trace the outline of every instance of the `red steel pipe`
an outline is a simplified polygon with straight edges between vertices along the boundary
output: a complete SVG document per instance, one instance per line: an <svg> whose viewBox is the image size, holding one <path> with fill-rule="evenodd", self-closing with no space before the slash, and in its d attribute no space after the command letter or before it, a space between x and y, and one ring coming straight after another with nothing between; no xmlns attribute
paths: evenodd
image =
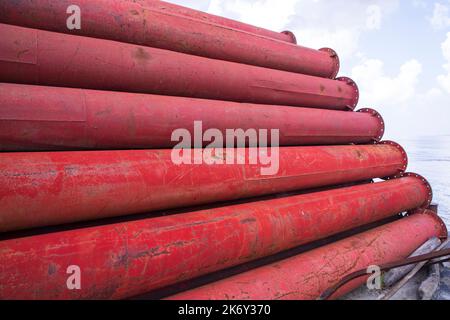
<svg viewBox="0 0 450 320"><path fill-rule="evenodd" d="M252 165L248 160L252 149L238 149L245 152L245 164L237 164L242 155L234 151L234 164L210 164L220 156L200 149L193 152L194 164L176 164L172 158L172 150L90 151L78 152L0 153L0 203L0 232L5 231L147 212L265 195L354 182L379 177L393 176L403 172L408 164L406 154L400 146L387 144L367 146L288 147L279 149L279 156L272 160L273 175L267 175L260 169L271 167L261 162Z"/></svg>
<svg viewBox="0 0 450 320"><path fill-rule="evenodd" d="M206 22L219 25L226 27L243 31L278 40L296 44L297 43L295 35L291 31L276 32L255 26L234 20L200 11L159 0L126 0L128 1L138 3L148 10L159 10L159 11L171 14L179 15Z"/></svg>
<svg viewBox="0 0 450 320"><path fill-rule="evenodd" d="M394 215L400 212L426 206L431 202L428 184L421 179L414 177L407 177L386 182L369 184L231 206L118 224L62 232L0 242L0 298L17 299L47 299L126 298L155 289L260 258ZM75 292L66 290L65 285L67 277L66 268L71 265L78 265L82 271L82 289Z"/></svg>
<svg viewBox="0 0 450 320"><path fill-rule="evenodd" d="M149 10L137 3L119 0L77 0L76 4L71 0L21 0L20 2L14 1L0 1L0 22L32 28L130 43L190 54L215 59L223 60L327 78L335 78L339 69L339 60L335 51L327 48L316 50L307 48L219 25L213 24L179 15L157 10ZM74 4L78 5L81 12L81 24L80 29L70 30L67 26L67 21L70 15L66 13L68 7Z"/></svg>
<svg viewBox="0 0 450 320"><path fill-rule="evenodd" d="M248 300L313 300L318 298L320 294L350 273L374 265L379 265L406 258L428 239L432 237L447 238L447 230L441 219L431 211L424 211L398 221L340 241L305 253L283 261L252 270L230 278L179 294L168 298L175 300L213 300L217 299ZM347 293L363 284L369 276L353 280L339 290L332 298L336 298Z"/></svg>
<svg viewBox="0 0 450 320"><path fill-rule="evenodd" d="M348 78L333 80L223 61L210 59L164 50L104 40L63 34L0 24L0 82L7 82L106 90L148 93L258 103L347 110L356 108L359 93L356 84Z"/></svg>
<svg viewBox="0 0 450 320"><path fill-rule="evenodd" d="M97 149L164 148L176 146L177 142L171 142L172 133L179 128L186 128L194 138L194 122L201 119L203 132L209 129L218 129L225 138L227 129L259 130L264 129L278 129L280 138L279 142L281 146L321 145L330 145L356 143L369 143L380 140L384 133L384 122L380 115L373 110L365 109L355 112L245 104L212 100L88 90L11 84L0 84L0 150L6 151Z"/></svg>

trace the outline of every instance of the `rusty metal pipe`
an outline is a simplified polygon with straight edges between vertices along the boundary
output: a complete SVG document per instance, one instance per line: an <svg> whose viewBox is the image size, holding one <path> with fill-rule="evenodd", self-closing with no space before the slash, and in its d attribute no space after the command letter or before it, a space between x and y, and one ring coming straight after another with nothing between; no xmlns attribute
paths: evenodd
<svg viewBox="0 0 450 320"><path fill-rule="evenodd" d="M414 270L414 264L424 262L429 265L433 265L433 263L440 263L435 260L440 258L445 259L446 254L450 254L450 249L446 250L442 250L418 256L413 256L409 258L394 262L392 262L379 266L380 271L387 272L392 269L402 268L407 267L413 265L412 267ZM321 294L318 300L327 300L341 287L352 280L362 277L367 275L367 268L362 269L347 275L338 283ZM436 239L440 244L441 240L435 237L431 239ZM376 300L381 300L382 296L381 296ZM431 261L432 258L436 258Z"/></svg>
<svg viewBox="0 0 450 320"><path fill-rule="evenodd" d="M173 153L178 154L178 150L146 150L112 151L13 153L0 153L0 168L2 182L0 186L1 205L0 210L0 232L5 231L131 214L217 202L340 184L400 174L407 168L407 156L400 146L393 143L380 145L304 147L280 147L278 156L272 159L272 164L267 164L258 159L257 164L252 164L249 160L255 148L234 150L227 150L227 156L200 149L190 152L193 161L180 164L173 161ZM229 164L218 164L219 157L227 158ZM270 176L263 169L271 168ZM244 164L239 164L242 158L247 159Z"/></svg>
<svg viewBox="0 0 450 320"><path fill-rule="evenodd" d="M74 4L72 0L22 0L20 1L0 1L0 22L32 28L130 43L190 54L215 59L223 60L327 78L335 78L339 70L339 60L335 51L327 48L316 50L299 46L216 24L207 23L203 21L161 10L150 10L138 3L119 0L77 0L76 5L80 8L81 24L80 29L70 30L67 25L67 21L70 15L66 13L67 9Z"/></svg>
<svg viewBox="0 0 450 320"><path fill-rule="evenodd" d="M75 299L98 298L117 299L130 297L156 289L273 254L344 231L389 217L401 212L427 206L431 201L428 184L418 177L406 177L386 182L367 184L281 198L272 199L162 217L36 236L0 242L0 298L17 299ZM81 290L71 291L64 287L67 278L66 267L75 264L82 270L83 285Z"/></svg>
<svg viewBox="0 0 450 320"><path fill-rule="evenodd" d="M209 23L215 24L226 27L243 31L278 40L296 44L297 42L295 35L291 31L276 32L255 26L238 21L215 15L182 6L159 0L125 0L128 1L138 3L147 10L157 10L165 13L183 16Z"/></svg>
<svg viewBox="0 0 450 320"><path fill-rule="evenodd" d="M185 128L190 132L191 137L195 137L194 122L201 119L202 133L209 129L218 129L225 138L227 129L260 130L279 130L279 143L283 146L357 144L379 141L384 133L384 121L378 113L370 109L363 109L358 112L350 112L305 108L295 108L283 106L269 106L187 98L114 92L0 83L0 150L5 151L99 149L168 148L174 147L177 143L172 141L172 133L179 128ZM238 147L249 147L248 143Z"/></svg>
<svg viewBox="0 0 450 320"><path fill-rule="evenodd" d="M333 80L223 61L204 58L165 50L85 37L70 35L0 24L0 82L5 82L106 90L147 93L265 104L272 104L345 110L354 109L357 105L359 93L356 84L348 78L340 78Z"/></svg>
<svg viewBox="0 0 450 320"><path fill-rule="evenodd" d="M431 237L447 238L447 230L441 219L431 211L424 211L424 213L416 214L398 221L340 241L305 253L289 259L240 274L236 276L173 296L168 299L175 300L214 300L218 299L255 300L315 300L329 287L339 282L342 277L355 271L374 265L380 265L408 257L417 248ZM354 280L342 287L332 298L337 298L363 284L369 276L365 276Z"/></svg>

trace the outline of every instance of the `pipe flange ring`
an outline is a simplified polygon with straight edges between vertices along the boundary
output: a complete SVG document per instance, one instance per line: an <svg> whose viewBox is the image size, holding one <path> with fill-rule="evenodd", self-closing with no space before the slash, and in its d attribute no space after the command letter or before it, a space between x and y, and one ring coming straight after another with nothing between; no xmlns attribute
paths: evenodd
<svg viewBox="0 0 450 320"><path fill-rule="evenodd" d="M400 150L402 157L403 163L401 167L399 168L399 172L396 174L392 176L383 178L385 180L389 180L398 178L402 177L408 166L408 156L404 148L399 144L393 141L383 141L378 144L385 145L390 145L395 147Z"/></svg>
<svg viewBox="0 0 450 320"><path fill-rule="evenodd" d="M282 32L281 33L286 35L290 37L291 39L291 43L296 44L297 44L297 39L294 33L288 30Z"/></svg>
<svg viewBox="0 0 450 320"><path fill-rule="evenodd" d="M329 55L334 61L334 67L332 73L330 77L331 79L335 79L337 76L340 70L340 60L338 55L336 51L330 48L322 48L318 50L324 52L325 52L329 54Z"/></svg>
<svg viewBox="0 0 450 320"><path fill-rule="evenodd" d="M369 108L364 108L359 110L356 112L364 113L368 113L372 115L378 119L380 123L380 129L377 134L373 139L375 143L376 143L380 142L383 137L385 133L385 122L383 118L380 113L373 109Z"/></svg>
<svg viewBox="0 0 450 320"><path fill-rule="evenodd" d="M355 95L350 104L346 106L348 109L353 111L356 107L359 101L359 89L356 83L351 78L347 77L339 77L335 79L335 80L344 82L352 87L354 90Z"/></svg>
<svg viewBox="0 0 450 320"><path fill-rule="evenodd" d="M430 216L438 223L441 228L441 231L439 237L442 241L448 239L448 230L446 225L442 219L441 219L437 213L429 209L418 208L413 210L409 211L407 215L410 216L417 214L425 214Z"/></svg>
<svg viewBox="0 0 450 320"><path fill-rule="evenodd" d="M409 173L403 173L402 177L413 177L418 179L422 181L426 187L428 193L427 194L427 199L425 203L422 207L419 208L423 209L427 209L432 204L433 196L433 191L431 185L428 181L427 179L420 175L415 173L411 173L407 172Z"/></svg>
<svg viewBox="0 0 450 320"><path fill-rule="evenodd" d="M442 219L440 218L438 214L431 210L427 209L428 210L424 210L420 213L425 214L427 214L434 218L441 228L441 232L440 233L439 238L444 241L448 239L448 229L446 225Z"/></svg>

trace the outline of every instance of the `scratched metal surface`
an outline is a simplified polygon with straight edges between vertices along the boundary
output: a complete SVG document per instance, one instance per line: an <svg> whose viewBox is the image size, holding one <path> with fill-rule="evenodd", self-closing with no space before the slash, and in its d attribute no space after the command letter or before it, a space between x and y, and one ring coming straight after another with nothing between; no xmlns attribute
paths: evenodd
<svg viewBox="0 0 450 320"><path fill-rule="evenodd" d="M0 150L15 151L100 149L173 148L179 141L172 141L172 135L177 129L184 128L190 132L192 139L199 138L202 145L204 131L211 129L222 132L224 146L229 136L226 131L231 128L256 131L262 129L267 130L267 143L271 145L271 130L279 130L279 145L284 146L356 144L369 144L380 140L384 133L384 120L375 110L363 109L358 112L353 112L282 106L249 104L221 101L156 95L140 94L27 85L0 83ZM201 120L200 134L194 130L194 122ZM237 147L250 146L237 141ZM206 147L212 141L203 143Z"/></svg>
<svg viewBox="0 0 450 320"><path fill-rule="evenodd" d="M393 216L400 212L428 205L428 191L422 180L414 177L407 177L376 184L367 184L283 198L268 200L181 214L47 234L8 240L0 242L0 297L33 299L96 298L125 298L143 294L152 290L277 253L319 239ZM83 271L83 288L75 292L66 290L64 286L67 276L65 269L69 265L78 265Z"/></svg>
<svg viewBox="0 0 450 320"><path fill-rule="evenodd" d="M211 59L166 50L123 43L112 41L18 27L0 23L0 33L8 35L0 50L0 81L29 84L144 93L246 102L346 110L355 108L359 98L359 92L356 84L347 78L339 78L335 80ZM0 3L14 3L8 1Z"/></svg>
<svg viewBox="0 0 450 320"><path fill-rule="evenodd" d="M0 1L0 22L65 33L74 33L80 35L132 43L216 59L224 60L270 68L330 78L335 78L339 69L339 60L335 52L328 49L321 51L303 47L223 26L189 18L184 15L174 14L167 10L150 10L144 6L129 1L107 0L79 0L77 4L83 13L83 27L79 30L69 30L66 26L67 15L64 14L69 6L73 4L70 0L22 0L18 1Z"/></svg>
<svg viewBox="0 0 450 320"><path fill-rule="evenodd" d="M296 299L315 300L323 292L351 272L365 268L371 265L381 264L394 261L406 257L431 237L446 237L447 233L442 221L431 213L429 214L417 214L390 224L311 251L289 259L263 267L214 283L173 296L167 299L181 300L252 299L250 300ZM338 291L333 297L337 298L360 286L367 279L361 278L349 283Z"/></svg>
<svg viewBox="0 0 450 320"><path fill-rule="evenodd" d="M0 153L0 171L2 175L0 216L2 220L0 231L6 231L111 217L232 200L341 184L366 180L371 178L393 176L403 172L406 168L406 159L400 147L386 144L382 145L298 147L279 148L279 170L273 175L263 175L261 169L268 166L261 164L238 164L237 159L242 156L237 152L233 155L235 165L211 165L206 161L201 164L176 164L172 161L172 150L144 150L65 152ZM198 160L212 160L216 155L193 151L194 163ZM244 149L247 160L252 149Z"/></svg>
<svg viewBox="0 0 450 320"><path fill-rule="evenodd" d="M209 23L217 24L223 26L240 30L283 41L291 43L296 43L295 37L292 33L287 31L281 32L276 32L241 22L195 10L167 2L158 0L125 0L131 2L138 3L146 9L152 10L156 10L170 14L181 15L194 19L200 20Z"/></svg>

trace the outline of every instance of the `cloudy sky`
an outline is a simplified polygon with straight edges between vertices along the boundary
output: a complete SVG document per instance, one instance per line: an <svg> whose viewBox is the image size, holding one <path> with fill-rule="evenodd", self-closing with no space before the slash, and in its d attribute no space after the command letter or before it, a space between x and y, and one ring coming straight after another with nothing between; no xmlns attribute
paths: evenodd
<svg viewBox="0 0 450 320"><path fill-rule="evenodd" d="M171 2L242 21L277 31L290 30L296 34L299 44L312 48L331 47L338 52L342 61L341 75L350 76L357 82L361 90L361 97L359 107L371 107L381 111L387 123L387 131L386 138L393 139L437 135L450 135L450 0L441 0L437 2L430 0L184 0L167 0Z"/></svg>

